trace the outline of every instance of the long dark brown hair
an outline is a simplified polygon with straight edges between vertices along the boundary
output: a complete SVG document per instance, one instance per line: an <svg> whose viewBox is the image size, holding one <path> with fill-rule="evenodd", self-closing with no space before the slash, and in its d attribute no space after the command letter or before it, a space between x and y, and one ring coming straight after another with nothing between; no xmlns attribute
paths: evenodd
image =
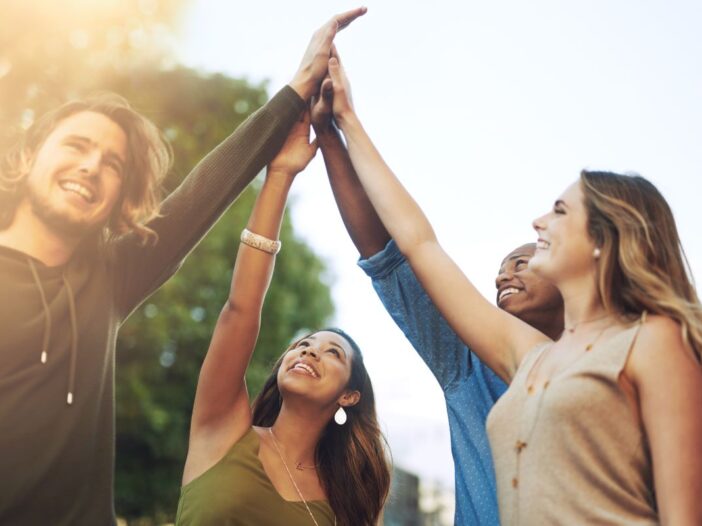
<svg viewBox="0 0 702 526"><path fill-rule="evenodd" d="M699 361L702 354L702 307L696 293L688 263L681 244L672 211L664 198L652 183L639 175L622 175L608 172L582 171L581 186L587 211L589 234L601 251L598 280L599 297L605 307L625 316L639 316L644 311L669 317L680 323L684 340L694 351Z"/></svg>
<svg viewBox="0 0 702 526"><path fill-rule="evenodd" d="M354 351L351 360L351 375L346 389L359 391L360 399L356 405L344 408L349 418L343 426L331 421L326 427L316 448L315 454L319 477L339 526L376 526L389 491L390 473L386 452L386 443L377 422L373 389L363 361L363 356L359 347L349 335L337 328L327 328L317 332L327 331L334 332L346 339ZM253 402L253 425L270 428L276 420L282 405L282 397L277 384L277 375L285 353L275 364L260 393Z"/></svg>

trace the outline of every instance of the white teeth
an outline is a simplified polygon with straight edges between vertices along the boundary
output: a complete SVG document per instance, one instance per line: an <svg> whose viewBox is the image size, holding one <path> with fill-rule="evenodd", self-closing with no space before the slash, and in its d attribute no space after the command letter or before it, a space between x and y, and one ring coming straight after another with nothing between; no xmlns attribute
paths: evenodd
<svg viewBox="0 0 702 526"><path fill-rule="evenodd" d="M65 181L60 183L60 187L65 190L75 192L89 202L92 202L94 198L93 192L88 188L84 186L79 183L72 181Z"/></svg>
<svg viewBox="0 0 702 526"><path fill-rule="evenodd" d="M298 369L303 370L307 373L316 378L318 377L317 373L314 370L314 369L306 364L300 362L294 365L293 369Z"/></svg>
<svg viewBox="0 0 702 526"><path fill-rule="evenodd" d="M498 301L501 301L506 297L513 294L519 293L521 291L518 289L513 287L509 287L500 292L499 296Z"/></svg>
<svg viewBox="0 0 702 526"><path fill-rule="evenodd" d="M548 242L544 240L538 240L536 244L536 247L540 249L546 249L550 247L550 242Z"/></svg>

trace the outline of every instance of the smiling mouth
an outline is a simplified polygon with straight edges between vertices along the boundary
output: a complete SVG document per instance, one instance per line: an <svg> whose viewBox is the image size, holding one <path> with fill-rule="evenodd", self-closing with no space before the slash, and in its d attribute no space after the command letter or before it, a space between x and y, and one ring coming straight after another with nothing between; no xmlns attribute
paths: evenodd
<svg viewBox="0 0 702 526"><path fill-rule="evenodd" d="M79 196L89 204L93 204L95 201L95 193L89 188L79 183L74 181L66 180L59 183L60 188L65 191L73 193Z"/></svg>
<svg viewBox="0 0 702 526"><path fill-rule="evenodd" d="M293 371L311 376L314 378L319 378L319 374L310 366L302 362L299 362L289 369L289 371Z"/></svg>
<svg viewBox="0 0 702 526"><path fill-rule="evenodd" d="M510 296L518 293L522 291L521 290L517 288L513 287L507 287L500 292L498 298L498 303L500 303L506 298Z"/></svg>
<svg viewBox="0 0 702 526"><path fill-rule="evenodd" d="M550 246L550 242L546 241L542 239L538 239L540 240L537 240L536 247L538 249L548 249Z"/></svg>

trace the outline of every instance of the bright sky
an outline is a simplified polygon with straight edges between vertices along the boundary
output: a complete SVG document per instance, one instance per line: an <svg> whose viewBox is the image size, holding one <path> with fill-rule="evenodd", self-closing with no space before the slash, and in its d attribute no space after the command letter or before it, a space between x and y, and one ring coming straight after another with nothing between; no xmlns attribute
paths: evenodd
<svg viewBox="0 0 702 526"><path fill-rule="evenodd" d="M656 184L672 205L695 277L702 280L702 238L697 231L702 178L702 4L693 0L591 0L583 2L504 0L500 2L435 0L428 4L368 0L368 13L337 37L337 45L351 81L356 109L380 152L426 212L445 247L483 293L493 300L495 275L502 257L516 246L536 239L530 220L545 212L583 167L638 172ZM295 182L293 215L296 231L330 264L338 324L362 345L377 394L379 413L397 464L453 487L453 471L443 397L438 385L383 309L363 272L354 265L358 255L347 237L328 186L321 154ZM183 26L180 55L185 64L259 82L267 80L271 95L291 79L313 30L333 14L362 4L333 0L301 0L297 2L195 0Z"/></svg>

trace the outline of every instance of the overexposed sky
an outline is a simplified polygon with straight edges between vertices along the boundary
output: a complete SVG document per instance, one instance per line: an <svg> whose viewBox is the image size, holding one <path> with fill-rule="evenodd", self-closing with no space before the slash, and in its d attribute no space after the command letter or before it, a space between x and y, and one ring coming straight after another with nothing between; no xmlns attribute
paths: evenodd
<svg viewBox="0 0 702 526"><path fill-rule="evenodd" d="M672 205L694 275L702 280L702 243L699 203L702 187L702 3L692 0L487 1L437 0L427 4L368 0L368 13L338 35L336 42L351 81L356 109L380 152L426 212L443 244L484 294L494 299L494 280L501 258L516 246L536 239L530 220L548 210L555 198L585 167L640 173L656 184ZM321 153L295 183L292 212L296 230L329 263L337 312L336 322L360 343L377 393L379 414L397 464L452 486L453 473L443 397L437 384L381 306L367 278L355 264L358 255L345 233L328 186ZM187 65L267 84L271 95L291 79L312 32L331 15L362 4L333 0L265 1L193 0L179 39L179 56Z"/></svg>

